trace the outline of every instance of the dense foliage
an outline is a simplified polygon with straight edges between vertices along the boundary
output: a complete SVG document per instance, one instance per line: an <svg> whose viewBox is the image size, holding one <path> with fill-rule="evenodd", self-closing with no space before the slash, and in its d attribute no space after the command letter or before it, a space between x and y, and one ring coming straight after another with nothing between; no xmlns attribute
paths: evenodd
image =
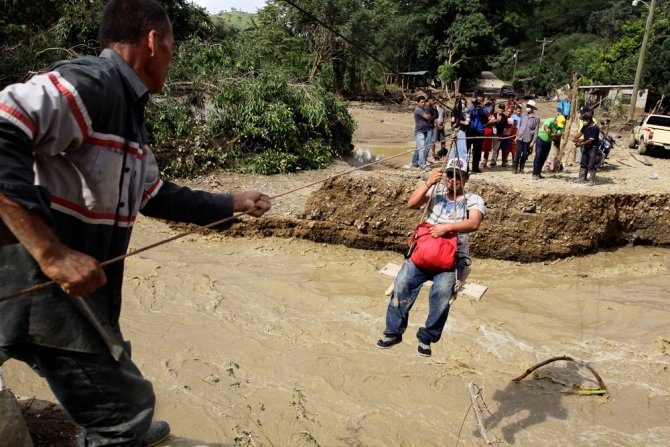
<svg viewBox="0 0 670 447"><path fill-rule="evenodd" d="M249 28L248 15L235 13L235 20L211 20L202 9L185 0L163 0L172 21L177 46L169 79L164 93L154 97L147 110L147 125L156 155L166 176L191 176L223 168L267 174L325 167L335 158L352 153L351 138L355 126L342 99L329 92L315 79L313 83L299 82L302 77L293 69L284 70L281 64L262 64L264 51L260 46L268 34L256 40L248 38L234 38L236 27ZM9 14L0 18L0 45L9 57L0 61L0 85L23 80L27 75L43 69L55 60L100 52L97 42L97 26L105 0L50 0L41 5L15 0L6 2ZM296 59L308 63L300 41L288 42L287 54L297 54ZM274 48L271 41L265 40L269 47Z"/></svg>
<svg viewBox="0 0 670 447"><path fill-rule="evenodd" d="M480 70L493 70L503 79L514 80L517 87L527 93L547 93L570 82L573 73L580 75L584 83L603 84L632 84L649 9L642 1L636 7L626 0L594 0L586 3L567 0L520 0L513 2L486 0L437 0L429 2L421 0L290 0L268 0L267 6L258 13L259 28L247 34L257 41L271 40L277 47L262 49L269 63L279 64L297 74L318 77L332 90L350 96L365 96L381 93L384 72L427 70L438 75L448 84L460 78L466 88L476 84ZM670 9L667 2L658 1L641 85L659 96L668 92L668 41ZM318 23L317 19L343 36L339 37ZM289 3L296 3L309 14L292 7ZM542 39L547 41L542 54ZM371 59L366 52L377 56ZM515 53L518 63L515 71Z"/></svg>
<svg viewBox="0 0 670 447"><path fill-rule="evenodd" d="M649 11L648 1L634 6L627 0L592 0L586 3L567 0L518 0L514 2L483 0L268 0L266 6L253 16L237 11L211 18L189 0L162 0L171 16L178 46L166 92L154 99L147 114L152 137L167 175L190 175L222 167L268 173L324 166L333 158L350 152L353 124L340 97L361 98L379 97L385 93L385 72L426 70L439 76L446 85L460 78L462 89L477 85L480 70L492 70L525 93L548 93L569 82L576 73L588 84L632 84ZM18 81L58 59L97 53L96 25L105 0L46 0L39 2L4 0L0 23L0 85ZM650 37L641 84L657 98L670 93L670 2L658 0L654 19L648 32Z"/></svg>
<svg viewBox="0 0 670 447"><path fill-rule="evenodd" d="M176 52L167 90L149 106L147 119L152 136L154 149L165 174L172 176L200 174L218 168L233 168L241 171L270 174L325 167L336 157L351 154L351 141L354 125L344 101L316 84L291 83L284 72L259 68L258 56L249 52L247 47L235 40L224 44L213 44L194 39L181 44Z"/></svg>

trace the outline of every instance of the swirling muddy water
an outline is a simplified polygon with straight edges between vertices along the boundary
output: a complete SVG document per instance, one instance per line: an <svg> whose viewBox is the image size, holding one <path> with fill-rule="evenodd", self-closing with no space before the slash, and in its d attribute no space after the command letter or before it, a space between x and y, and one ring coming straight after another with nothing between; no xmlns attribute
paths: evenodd
<svg viewBox="0 0 670 447"><path fill-rule="evenodd" d="M433 346L433 358L417 357L415 334L427 315L427 292L422 291L411 314L409 328L402 343L386 351L374 347L383 330L388 298L383 295L391 280L377 272L388 262L402 262L398 253L365 251L299 240L267 239L230 239L215 235L189 237L127 259L122 324L126 338L133 341L133 356L145 375L153 381L158 400L156 417L169 420L177 437L165 445L184 446L235 444L289 446L309 445L312 440L323 446L479 446L484 444L471 409L467 386L470 381L483 388L484 420L489 436L505 444L523 446L657 446L670 444L670 330L669 291L670 249L634 247L549 263L522 264L475 259L470 280L489 289L479 302L461 295L453 306L442 340ZM590 362L609 388L609 396L580 396L568 392L575 387L597 387L589 371L567 362L552 363L518 384L509 381L537 362L562 354ZM25 367L9 362L5 376L14 393L53 400L43 383ZM137 248L173 234L173 230L158 221L142 219L132 243Z"/></svg>

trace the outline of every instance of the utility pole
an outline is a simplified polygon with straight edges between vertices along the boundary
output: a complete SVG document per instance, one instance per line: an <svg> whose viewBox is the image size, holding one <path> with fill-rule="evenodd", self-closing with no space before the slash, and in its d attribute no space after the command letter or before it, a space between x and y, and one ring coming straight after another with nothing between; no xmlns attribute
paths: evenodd
<svg viewBox="0 0 670 447"><path fill-rule="evenodd" d="M649 14L646 21L645 30L636 72L631 99L631 102L629 112L629 120L634 120L638 93L642 70L644 65L645 55L649 36L653 22L653 18L656 5L656 0L651 0L651 4L649 5ZM633 6L636 6L639 2L633 1Z"/></svg>
<svg viewBox="0 0 670 447"><path fill-rule="evenodd" d="M515 49L514 56L513 55L514 60L514 64L513 73L512 82L514 82L517 64L518 58L518 53L522 52L523 51L519 49Z"/></svg>
<svg viewBox="0 0 670 447"><path fill-rule="evenodd" d="M537 40L536 38L536 42L541 43L542 43L541 57L540 58L539 71L541 71L542 66L542 62L545 50L545 45L548 43L553 43L554 41L544 38L541 40Z"/></svg>

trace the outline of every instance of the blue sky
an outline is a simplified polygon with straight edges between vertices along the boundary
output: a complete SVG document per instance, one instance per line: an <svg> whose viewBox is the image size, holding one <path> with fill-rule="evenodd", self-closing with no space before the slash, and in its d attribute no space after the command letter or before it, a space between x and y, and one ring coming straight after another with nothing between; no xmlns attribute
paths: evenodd
<svg viewBox="0 0 670 447"><path fill-rule="evenodd" d="M196 4L205 8L211 14L216 14L222 11L230 11L232 7L238 10L254 13L265 5L265 0L191 0Z"/></svg>

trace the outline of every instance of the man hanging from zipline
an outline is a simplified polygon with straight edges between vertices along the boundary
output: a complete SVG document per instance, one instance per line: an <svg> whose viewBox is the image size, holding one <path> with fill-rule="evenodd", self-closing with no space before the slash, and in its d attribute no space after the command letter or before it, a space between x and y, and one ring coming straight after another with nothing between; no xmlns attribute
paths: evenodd
<svg viewBox="0 0 670 447"><path fill-rule="evenodd" d="M429 280L433 281L429 294L429 312L425 324L417 333L419 355L428 357L432 355L431 344L439 341L448 316L451 302L455 298L457 281L463 281L469 264L468 233L478 230L485 214L485 204L481 196L465 191L468 174L465 160L454 158L449 161L446 170L439 168L432 171L428 179L414 190L408 201L409 208L417 208L427 204L427 226L419 225L428 231L417 238L418 245L413 246L395 280L386 315L386 326L383 337L376 342L379 348L386 349L400 343L408 324L409 313L423 284ZM424 250L417 256L424 246L424 241L429 245L453 246L453 250L440 248L431 253L431 249Z"/></svg>

